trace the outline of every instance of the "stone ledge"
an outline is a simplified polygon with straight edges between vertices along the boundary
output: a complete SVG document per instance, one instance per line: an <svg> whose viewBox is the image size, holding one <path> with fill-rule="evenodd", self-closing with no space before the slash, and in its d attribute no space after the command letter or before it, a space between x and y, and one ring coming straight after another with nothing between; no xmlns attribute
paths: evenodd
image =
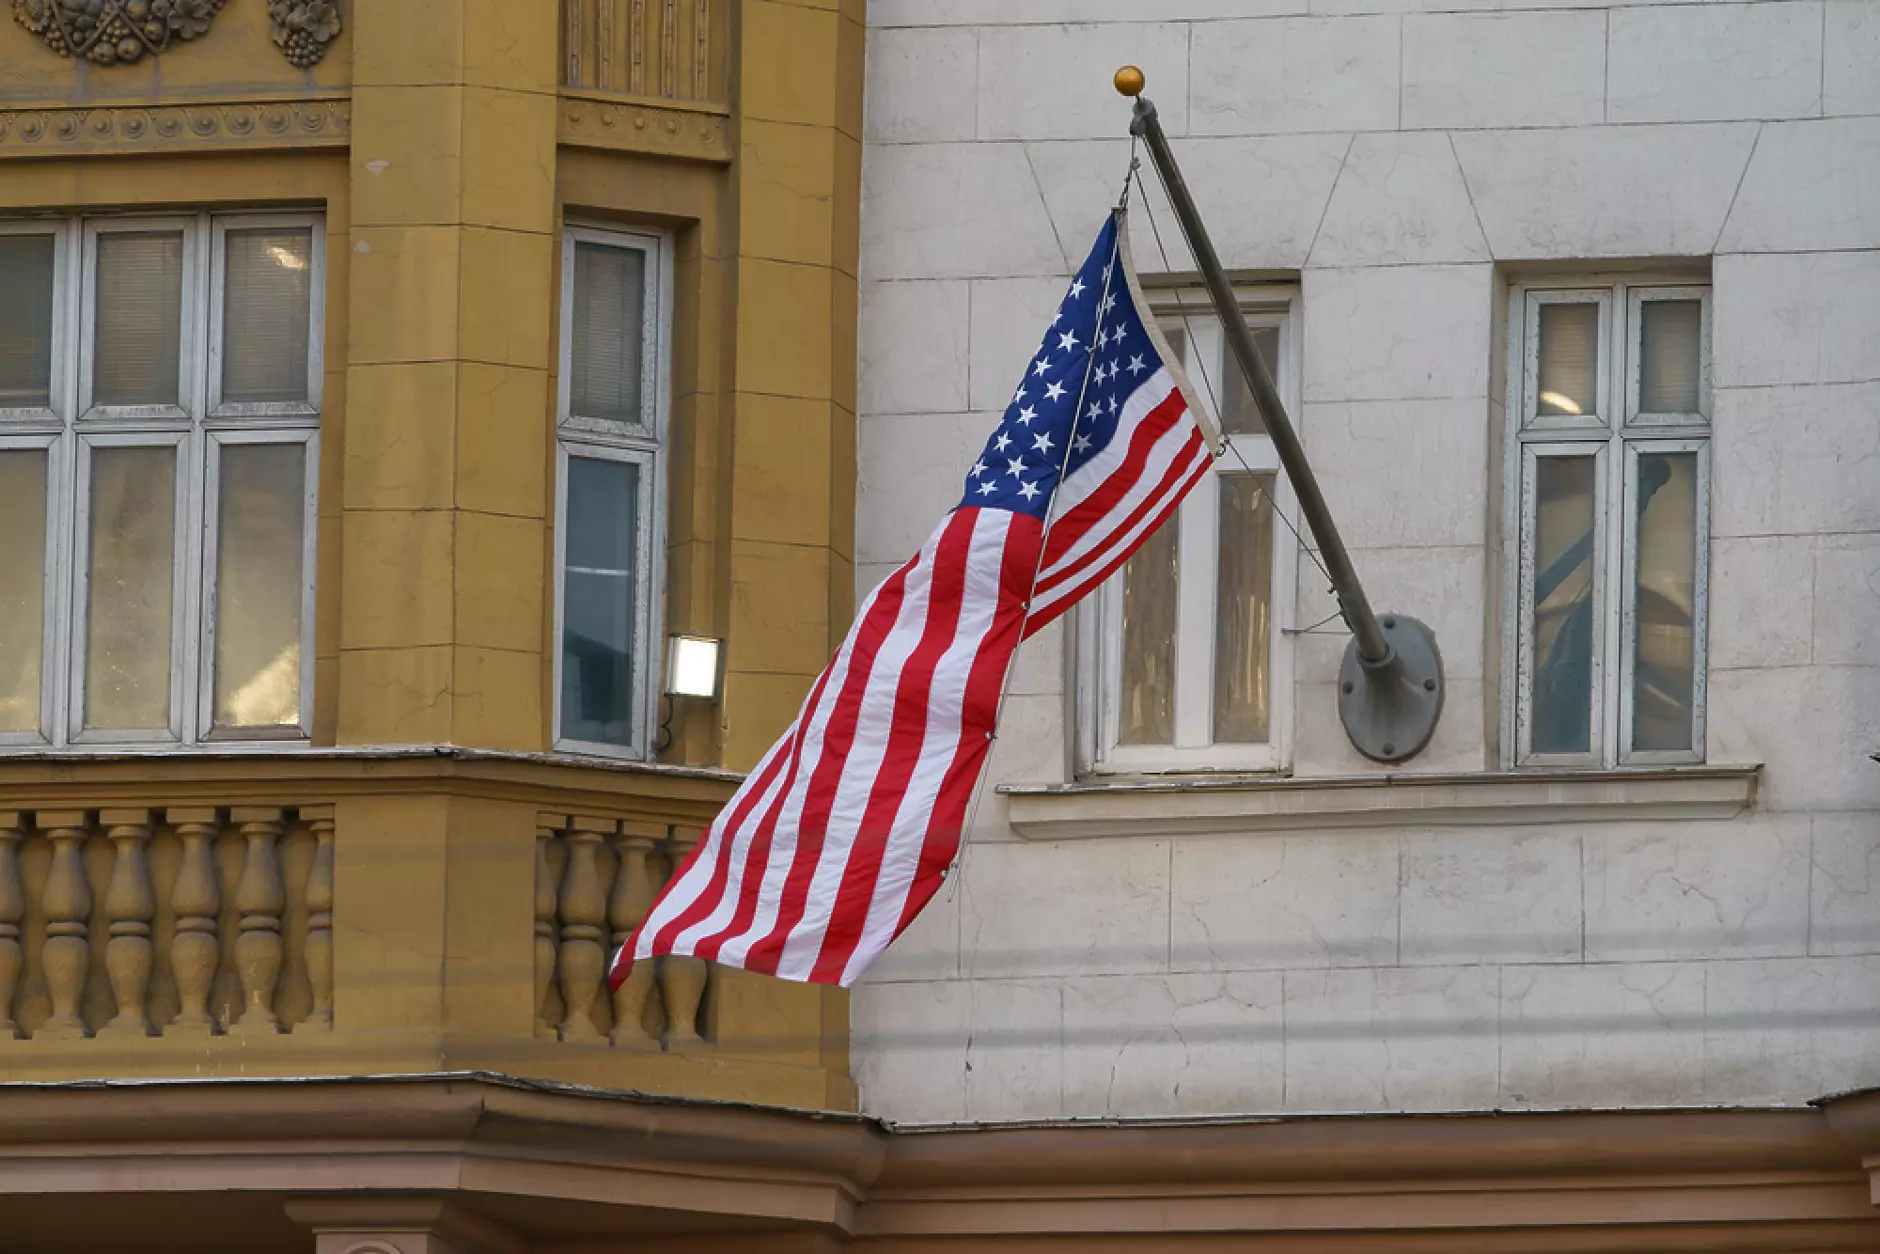
<svg viewBox="0 0 1880 1254"><path fill-rule="evenodd" d="M730 162L729 111L724 105L702 102L683 102L598 92L562 91L558 101L558 143L567 146L672 157L725 165Z"/></svg>
<svg viewBox="0 0 1880 1254"><path fill-rule="evenodd" d="M608 815L623 811L648 819L703 827L736 790L741 774L711 768L624 762L557 753L504 752L447 745L396 745L332 747L250 747L194 746L164 751L84 750L25 750L0 753L0 811L85 810L108 806L156 807L257 804L297 807L352 798L409 795L463 796L525 804L552 811Z"/></svg>
<svg viewBox="0 0 1880 1254"><path fill-rule="evenodd" d="M1335 828L1512 825L1657 819L1729 819L1745 811L1754 802L1761 766L1749 765L1663 769L1364 776L1306 779L1230 777L1161 778L1052 785L1001 785L998 790L1008 801L1008 823L1019 837L1036 840L1100 837L1279 833Z"/></svg>

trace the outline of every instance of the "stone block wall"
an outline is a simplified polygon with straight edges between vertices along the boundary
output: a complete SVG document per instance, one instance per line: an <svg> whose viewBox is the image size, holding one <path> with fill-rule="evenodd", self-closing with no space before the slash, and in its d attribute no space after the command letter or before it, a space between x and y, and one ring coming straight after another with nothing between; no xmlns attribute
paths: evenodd
<svg viewBox="0 0 1880 1254"><path fill-rule="evenodd" d="M878 0L871 4L863 177L857 587L864 592L907 556L944 510L1121 181L1131 147L1111 71L1138 63L1229 268L1297 281L1304 342L1301 429L1375 603L1424 616L1441 639L1450 683L1445 718L1412 774L1498 771L1505 511L1500 494L1507 287L1512 278L1643 262L1708 267L1714 297L1708 762L1763 766L1752 801L1739 816L1392 827L1034 840L1013 832L996 786L984 791L962 872L855 996L856 1072L868 1112L912 1122L1231 1113L1798 1103L1880 1078L1880 764L1880 386L1880 6L1858 0L1611 4L1592 0L1050 0ZM1007 700L990 785L1061 783L1072 778L1064 628L1026 646ZM1330 686L1343 640L1301 637L1294 652L1294 777L1375 773L1344 741ZM1303 561L1294 628L1332 610ZM1138 216L1137 260L1145 271L1165 268ZM1143 194L1170 235L1173 221L1151 186ZM1172 240L1167 270L1192 264Z"/></svg>

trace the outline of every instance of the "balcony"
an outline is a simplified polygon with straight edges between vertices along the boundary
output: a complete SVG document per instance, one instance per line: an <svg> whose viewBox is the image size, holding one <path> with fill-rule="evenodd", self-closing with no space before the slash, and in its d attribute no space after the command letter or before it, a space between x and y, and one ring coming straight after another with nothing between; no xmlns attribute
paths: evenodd
<svg viewBox="0 0 1880 1254"><path fill-rule="evenodd" d="M606 955L630 933L736 782L716 771L579 764L542 756L417 749L202 756L51 758L9 761L0 773L0 1080L369 1075L481 1071L616 1089L808 1107L852 1107L841 993L779 983L686 958L641 965L617 993L605 988Z"/></svg>

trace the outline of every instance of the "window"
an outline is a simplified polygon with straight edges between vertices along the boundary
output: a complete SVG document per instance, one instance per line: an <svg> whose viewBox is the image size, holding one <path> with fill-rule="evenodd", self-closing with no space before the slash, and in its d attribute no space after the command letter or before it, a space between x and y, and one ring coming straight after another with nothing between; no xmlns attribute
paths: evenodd
<svg viewBox="0 0 1880 1254"><path fill-rule="evenodd" d="M0 744L24 747L303 740L310 734L316 474L320 404L324 231L317 214L112 216L0 222L0 489L0 739Z"/></svg>
<svg viewBox="0 0 1880 1254"><path fill-rule="evenodd" d="M1515 547L1507 655L1512 663L1506 742L1521 765L1647 765L1703 760L1709 459L1709 290L1701 286L1624 282L1609 285L1516 289L1511 303L1510 480Z"/></svg>
<svg viewBox="0 0 1880 1254"><path fill-rule="evenodd" d="M666 424L672 259L669 240L659 235L567 227L563 240L558 421L556 562L557 578L556 744L559 748L632 757L649 757L648 729L656 719L661 571L664 562L662 441Z"/></svg>
<svg viewBox="0 0 1880 1254"><path fill-rule="evenodd" d="M1223 441L1231 446L1172 516L1095 596L1093 611L1079 614L1080 655L1093 660L1080 682L1080 734L1083 766L1099 771L1272 770L1284 768L1290 733L1290 655L1279 633L1292 603L1294 546L1282 543L1275 509L1290 510L1290 493L1247 386L1230 358L1204 292L1183 293L1180 302L1156 305L1163 333L1204 402L1218 396ZM1263 357L1291 413L1297 413L1297 347L1288 294L1249 296L1243 308Z"/></svg>

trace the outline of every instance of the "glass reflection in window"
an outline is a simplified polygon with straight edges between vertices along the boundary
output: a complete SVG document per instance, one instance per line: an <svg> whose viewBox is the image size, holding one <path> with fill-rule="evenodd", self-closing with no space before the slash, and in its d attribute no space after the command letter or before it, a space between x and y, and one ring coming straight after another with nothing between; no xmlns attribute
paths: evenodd
<svg viewBox="0 0 1880 1254"><path fill-rule="evenodd" d="M636 614L640 469L635 463L571 456L567 461L562 641L561 736L566 739L630 747L635 697L633 661L637 644Z"/></svg>

